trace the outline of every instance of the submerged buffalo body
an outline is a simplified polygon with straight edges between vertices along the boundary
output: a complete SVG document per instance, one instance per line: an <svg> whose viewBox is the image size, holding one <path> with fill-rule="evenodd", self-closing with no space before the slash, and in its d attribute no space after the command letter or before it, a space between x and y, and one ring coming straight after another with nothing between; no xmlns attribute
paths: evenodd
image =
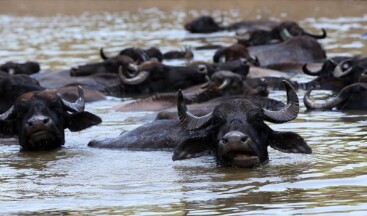
<svg viewBox="0 0 367 216"><path fill-rule="evenodd" d="M309 33L299 26L296 22L289 21L285 21L280 23L272 28L268 29L260 28L254 28L241 32L237 32L236 38L238 39L238 43L242 44L246 46L254 46L280 42L286 41L294 37L299 36L308 36L317 39L321 39L326 38L326 31L322 28L322 35L314 35Z"/></svg>
<svg viewBox="0 0 367 216"><path fill-rule="evenodd" d="M298 36L300 37L295 37L287 41L281 43L275 44L255 46L248 48L251 56L256 56L258 59L261 66L264 67L275 68L280 65L292 63L297 64L301 64L317 62L323 62L326 58L326 54L322 46L318 43L316 39L306 36Z"/></svg>
<svg viewBox="0 0 367 216"><path fill-rule="evenodd" d="M7 111L0 115L0 134L11 136L17 135L22 150L48 150L57 148L64 144L65 140L64 135L64 129L68 128L71 131L80 131L89 127L100 123L101 119L95 115L84 111L84 105L85 107L83 92L82 88L80 86L79 91L80 96L75 103L71 103L64 100L59 96L55 90L51 90L37 91L26 93L17 98L14 105Z"/></svg>
<svg viewBox="0 0 367 216"><path fill-rule="evenodd" d="M213 153L218 163L223 166L248 167L254 167L259 165L268 161L268 154L267 147L270 146L283 152L302 153L311 153L311 150L302 137L295 133L291 132L280 132L274 131L263 122L264 120L276 123L281 123L289 121L297 117L299 106L298 97L290 84L286 83L288 103L285 107L277 111L268 110L251 102L251 100L238 99L228 101L216 106L212 112L201 117L197 117L188 111L184 102L182 93L179 90L178 99L178 108L179 122L176 120L159 120L140 127L132 131L125 133L114 139L107 139L99 141L95 140L91 141L88 145L94 147L161 150L174 148L173 160L181 160L200 156L209 152Z"/></svg>
<svg viewBox="0 0 367 216"><path fill-rule="evenodd" d="M209 16L201 16L197 18L186 23L185 22L184 28L188 31L192 33L211 33L221 31L234 31L240 29L245 29L255 27L270 27L275 26L279 23L275 21L266 20L246 21L236 22L226 26L221 25L221 23L216 21L213 17Z"/></svg>

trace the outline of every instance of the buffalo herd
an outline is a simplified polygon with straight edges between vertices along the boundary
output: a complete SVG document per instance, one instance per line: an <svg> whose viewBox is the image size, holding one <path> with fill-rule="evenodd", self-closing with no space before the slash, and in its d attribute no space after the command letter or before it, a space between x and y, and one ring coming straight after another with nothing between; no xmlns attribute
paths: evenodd
<svg viewBox="0 0 367 216"><path fill-rule="evenodd" d="M303 101L308 110L328 110L332 109L345 110L366 110L367 104L364 99L367 95L367 58L360 56L339 56L327 59L325 51L318 41L328 36L323 28L318 35L308 32L295 22L289 21L280 22L267 20L245 21L224 25L209 16L201 16L185 24L184 28L191 33L207 34L220 31L234 31L236 42L227 46L199 47L188 49L163 52L157 47L141 48L131 47L123 49L116 55L107 56L102 47L99 51L100 62L81 65L67 70L40 73L41 67L37 62L27 62L23 63L9 62L0 65L0 128L0 137L17 137L22 151L33 151L57 149L65 143L64 129L79 131L101 123L102 119L96 115L85 111L85 103L106 100L106 96L124 97L137 97L135 101L111 107L112 111L122 112L141 111L154 111L156 115L155 119L133 130L121 134L114 138L90 140L88 147L142 150L168 150L173 152L172 160L182 160L209 154L213 156L219 166L252 168L265 163L269 160L268 146L283 152L309 154L313 152L301 135L293 132L273 131L264 121L279 124L291 121L298 116L300 104L297 93L298 89L306 90ZM194 50L216 48L211 62L194 60ZM310 94L317 89L332 91L336 96L323 102L315 101ZM268 98L269 91L285 91L287 95L287 103ZM290 78L289 74L298 72L310 76L310 82L301 82ZM181 59L187 64L178 66L168 64L170 59Z"/></svg>

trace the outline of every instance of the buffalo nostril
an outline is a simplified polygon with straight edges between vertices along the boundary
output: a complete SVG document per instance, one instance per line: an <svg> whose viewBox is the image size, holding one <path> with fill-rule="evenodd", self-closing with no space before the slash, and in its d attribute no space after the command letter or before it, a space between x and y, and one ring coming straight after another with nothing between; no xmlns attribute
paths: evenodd
<svg viewBox="0 0 367 216"><path fill-rule="evenodd" d="M33 122L31 121L27 121L27 124L29 127L33 126Z"/></svg>
<svg viewBox="0 0 367 216"><path fill-rule="evenodd" d="M47 124L48 123L50 119L48 118L44 118L43 121L44 124Z"/></svg>

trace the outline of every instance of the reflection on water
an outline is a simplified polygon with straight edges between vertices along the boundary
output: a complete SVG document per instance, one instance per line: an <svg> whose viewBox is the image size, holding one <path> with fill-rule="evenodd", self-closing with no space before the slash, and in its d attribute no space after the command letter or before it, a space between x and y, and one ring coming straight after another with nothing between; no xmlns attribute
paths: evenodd
<svg viewBox="0 0 367 216"><path fill-rule="evenodd" d="M170 152L147 152L95 149L87 148L86 143L93 138L114 137L125 130L130 130L154 118L152 113L120 113L111 111L110 107L120 103L119 99L109 97L108 101L88 104L87 109L101 116L105 122L101 125L78 133L66 132L66 145L61 150L37 153L19 152L19 147L12 141L1 141L0 156L0 213L28 214L57 212L68 214L102 214L175 215L232 214L251 215L278 214L346 214L351 212L358 214L367 211L367 177L366 112L315 111L307 113L302 105L299 117L290 123L278 125L269 124L274 130L293 131L301 134L313 149L313 155L302 155L286 154L270 149L270 163L252 170L221 168L216 166L214 159L209 156L185 161L172 162ZM0 15L0 62L36 60L41 62L43 71L67 69L74 65L98 61L98 49L104 46L107 54L114 55L123 48L130 46L145 47L156 46L164 50L213 44L228 44L233 42L233 32L224 32L207 35L191 35L183 30L182 24L185 20L203 13L225 14L227 23L244 18L252 18L250 12L241 14L238 8L219 3L222 10L202 10L202 3L198 3L196 10L193 0L186 4L178 1L185 9L162 5L163 10L157 8L124 10L105 12L87 12L76 15L39 16L31 15L26 16L6 14ZM287 1L276 1L288 6L282 14L279 7L274 7L274 13L264 7L266 3L253 13L277 19L289 18L298 21L310 31L317 32L320 27L328 30L329 38L321 41L330 56L366 54L366 42L360 38L367 29L367 14L360 14L360 5L351 7L351 11L341 17L327 13L326 7L319 7L320 13L315 9L310 16L301 11L299 15L294 11L301 10L303 6L290 7ZM210 61L213 51L195 51L195 59ZM271 92L270 97L285 101L285 92ZM316 99L328 96L330 92L318 91L312 94ZM293 79L307 81L308 77L298 74ZM317 2L311 7L309 2L302 2L306 8L316 8ZM250 2L252 7L257 7L259 3ZM331 4L326 1L320 1L320 5ZM184 64L178 61L168 64ZM363 6L367 3L357 2ZM347 4L340 0L341 5Z"/></svg>

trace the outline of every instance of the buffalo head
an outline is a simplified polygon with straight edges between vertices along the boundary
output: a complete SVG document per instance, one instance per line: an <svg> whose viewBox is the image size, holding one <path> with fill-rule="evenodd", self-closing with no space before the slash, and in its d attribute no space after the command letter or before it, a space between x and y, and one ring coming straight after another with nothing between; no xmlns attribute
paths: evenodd
<svg viewBox="0 0 367 216"><path fill-rule="evenodd" d="M32 62L20 63L10 62L6 62L6 63L0 66L0 71L6 72L7 73L11 75L14 74L26 74L30 75L31 74L38 73L40 70L40 66L38 62Z"/></svg>
<svg viewBox="0 0 367 216"><path fill-rule="evenodd" d="M295 133L291 132L280 132L274 131L264 123L264 120L275 123L282 123L290 121L297 117L299 109L299 102L295 91L289 83L285 82L287 93L287 105L280 110L276 111L268 110L257 105L248 100L242 99L238 99L225 102L215 107L211 113L200 117L194 115L188 111L181 92L178 93L178 113L182 128L192 131L201 130L207 131L203 135L183 140L176 148L173 156L173 160L177 160L186 159L199 156L211 149L214 153L217 161L220 165L229 166L244 167L248 168L257 166L268 161L268 146L284 152L293 153L303 153L310 154L311 150L302 137Z"/></svg>
<svg viewBox="0 0 367 216"><path fill-rule="evenodd" d="M92 63L83 65L76 67L71 68L70 73L71 76L86 76L94 74L105 73L113 73L117 74L120 66L128 65L129 63L133 63L134 61L132 58L126 55L117 55L113 57L107 57L104 53L102 48L101 47L100 52L101 57L104 61L96 63Z"/></svg>
<svg viewBox="0 0 367 216"><path fill-rule="evenodd" d="M18 97L14 105L7 111L0 115L0 133L12 136L17 135L22 150L48 150L57 148L64 144L64 129L68 128L71 131L80 131L89 127L100 123L101 119L95 115L84 111L85 104L83 91L81 87L79 87L79 97L76 102L72 103L64 100L57 94L55 90L49 90L29 92Z"/></svg>
<svg viewBox="0 0 367 216"><path fill-rule="evenodd" d="M213 17L209 16L201 16L197 18L186 23L184 26L186 30L192 33L211 33L215 32L220 31L223 29L220 25L220 23L216 22Z"/></svg>
<svg viewBox="0 0 367 216"><path fill-rule="evenodd" d="M212 60L216 63L220 63L237 60L246 60L252 64L256 66L259 66L259 62L257 58L255 57L250 56L249 52L246 47L240 44L234 44L230 46L218 49L214 55Z"/></svg>
<svg viewBox="0 0 367 216"><path fill-rule="evenodd" d="M266 44L274 42L280 42L285 41L297 36L308 36L317 39L322 39L327 37L326 30L322 29L322 35L314 35L306 31L295 22L290 21L286 21L278 24L271 29L267 28L253 28L242 32L238 32L236 36L237 42L246 46L254 46Z"/></svg>

